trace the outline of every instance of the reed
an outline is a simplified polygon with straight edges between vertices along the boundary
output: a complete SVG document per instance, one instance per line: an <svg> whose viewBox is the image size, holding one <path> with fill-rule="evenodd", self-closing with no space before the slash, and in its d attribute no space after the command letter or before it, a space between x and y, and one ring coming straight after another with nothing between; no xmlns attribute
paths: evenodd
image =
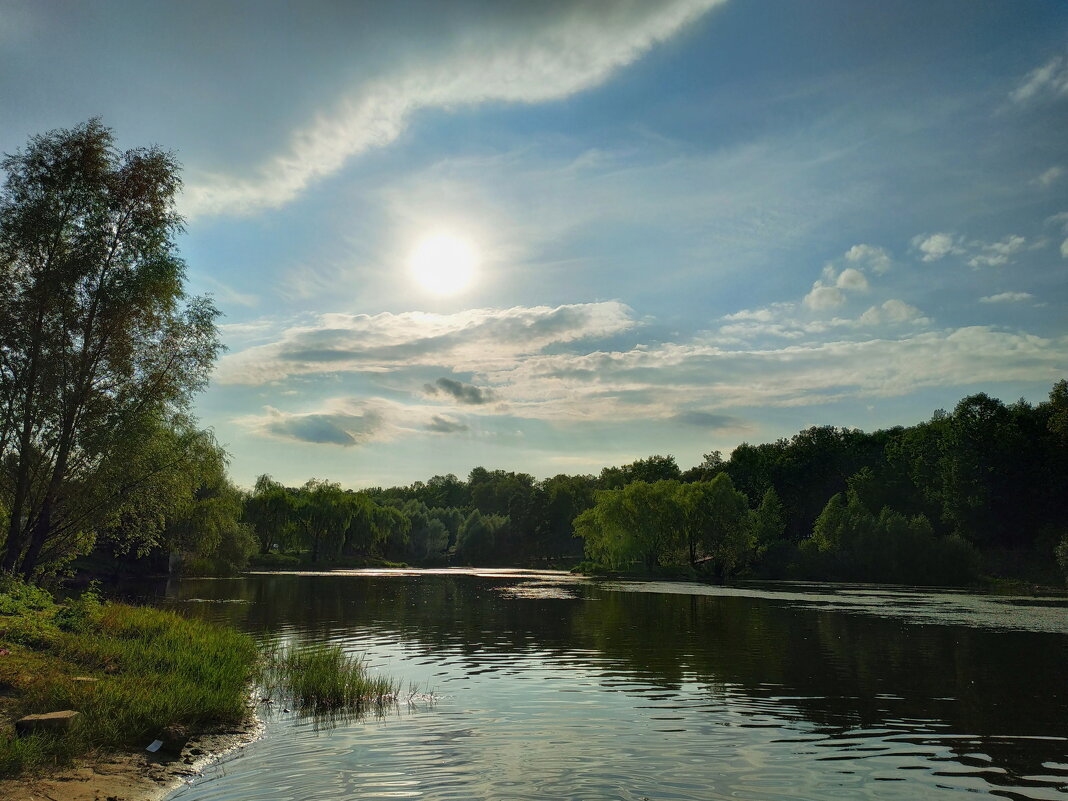
<svg viewBox="0 0 1068 801"><path fill-rule="evenodd" d="M362 659L347 654L340 645L281 645L265 649L259 685L263 696L272 700L278 695L299 709L315 712L380 710L397 702L400 692L400 684L385 676L373 675Z"/></svg>

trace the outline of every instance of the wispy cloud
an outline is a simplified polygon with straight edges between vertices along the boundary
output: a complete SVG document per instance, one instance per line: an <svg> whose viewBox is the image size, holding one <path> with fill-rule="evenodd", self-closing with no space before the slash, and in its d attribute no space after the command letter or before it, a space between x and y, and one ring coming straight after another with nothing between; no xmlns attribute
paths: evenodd
<svg viewBox="0 0 1068 801"><path fill-rule="evenodd" d="M439 414L431 407L403 404L381 398L331 398L320 402L319 407L311 411L289 412L270 406L265 407L263 413L241 416L234 421L244 429L260 436L317 445L334 445L344 447L362 446L373 442L388 441L425 432L444 434L460 433L468 430L469 426L452 416Z"/></svg>
<svg viewBox="0 0 1068 801"><path fill-rule="evenodd" d="M980 298L980 303L1015 303L1031 300L1035 297L1031 293L1023 292L1003 292L994 295L986 296Z"/></svg>
<svg viewBox="0 0 1068 801"><path fill-rule="evenodd" d="M1047 169L1034 179L1034 183L1044 187L1048 187L1059 180L1065 173L1065 169L1058 164Z"/></svg>
<svg viewBox="0 0 1068 801"><path fill-rule="evenodd" d="M437 433L449 434L463 432L469 430L469 426L451 418L441 415L434 415L429 422L424 426L425 430Z"/></svg>
<svg viewBox="0 0 1068 801"><path fill-rule="evenodd" d="M435 366L447 364L461 370L482 369L498 360L510 361L524 355L536 353L549 346L614 335L636 326L630 309L617 301L595 303L498 309L473 309L448 315L413 312L375 315L331 314L318 315L307 324L286 329L277 341L223 356L215 375L219 383L261 385L290 376L346 372L391 372L402 366Z"/></svg>
<svg viewBox="0 0 1068 801"><path fill-rule="evenodd" d="M492 390L478 387L448 378L442 377L432 384L426 384L424 388L428 395L444 395L451 398L461 404L481 405L493 401L496 397Z"/></svg>
<svg viewBox="0 0 1068 801"><path fill-rule="evenodd" d="M452 109L488 102L537 103L561 99L604 83L618 70L634 62L655 45L672 37L724 0L668 0L664 2L588 3L566 14L548 15L538 26L529 26L524 34L492 37L483 32L479 40L463 42L456 52L439 63L429 63L356 87L333 108L294 134L287 152L272 156L253 177L214 175L192 180L185 193L182 210L190 217L207 214L247 214L289 203L314 182L338 171L351 157L396 141L417 111L428 108Z"/></svg>
<svg viewBox="0 0 1068 801"><path fill-rule="evenodd" d="M1017 87L1009 95L1012 101L1019 104L1030 102L1045 98L1054 98L1068 96L1068 58L1061 56L1055 56L1041 66L1031 71Z"/></svg>
<svg viewBox="0 0 1068 801"><path fill-rule="evenodd" d="M949 232L942 232L931 234L919 234L910 241L913 247L921 256L923 262L932 262L939 261L949 256L962 256L968 265L974 268L1002 266L1009 263L1013 257L1028 246L1027 238L1013 234L1008 235L997 241L967 240L961 235Z"/></svg>

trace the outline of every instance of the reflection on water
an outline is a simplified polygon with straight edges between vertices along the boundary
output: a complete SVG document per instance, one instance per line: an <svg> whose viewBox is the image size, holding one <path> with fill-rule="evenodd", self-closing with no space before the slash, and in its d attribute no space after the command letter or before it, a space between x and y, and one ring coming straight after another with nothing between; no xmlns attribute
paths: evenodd
<svg viewBox="0 0 1068 801"><path fill-rule="evenodd" d="M174 801L384 798L461 799L689 799L974 798L977 794L1017 799L1068 799L1068 612L1064 604L864 587L747 586L730 588L654 583L597 584L558 575L502 571L381 572L334 575L258 575L230 580L188 580L172 586L160 602L194 615L226 621L273 638L340 643L389 675L434 695L433 703L404 704L380 718L320 720L275 710L269 715L266 737L173 796Z"/></svg>

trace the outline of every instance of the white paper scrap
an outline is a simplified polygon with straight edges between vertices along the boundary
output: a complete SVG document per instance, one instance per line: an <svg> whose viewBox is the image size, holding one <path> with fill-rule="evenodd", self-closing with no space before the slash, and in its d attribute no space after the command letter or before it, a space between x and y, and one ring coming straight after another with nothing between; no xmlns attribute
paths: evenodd
<svg viewBox="0 0 1068 801"><path fill-rule="evenodd" d="M163 744L163 742L157 739L148 745L145 750L154 753L158 751Z"/></svg>

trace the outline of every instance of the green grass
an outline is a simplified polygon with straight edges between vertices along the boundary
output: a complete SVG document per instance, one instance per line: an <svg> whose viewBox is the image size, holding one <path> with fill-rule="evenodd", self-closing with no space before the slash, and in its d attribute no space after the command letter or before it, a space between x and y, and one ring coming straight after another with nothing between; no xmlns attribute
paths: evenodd
<svg viewBox="0 0 1068 801"><path fill-rule="evenodd" d="M366 665L361 659L347 655L340 646L305 645L301 646L282 646L266 650L260 680L263 695L271 699L278 695L298 708L315 712L381 710L398 700L400 686L390 678L371 675Z"/></svg>
<svg viewBox="0 0 1068 801"><path fill-rule="evenodd" d="M235 724L247 716L248 689L257 669L258 651L252 639L237 632L159 610L101 602L92 591L67 604L56 604L37 590L9 582L0 585L0 648L10 652L0 657L0 691L6 695L0 708L0 777L48 767L97 750L146 745L168 725L180 725L195 730L213 723ZM23 715L74 708L81 713L70 731L60 737L14 737L13 721ZM75 677L92 677L97 681L76 681Z"/></svg>

